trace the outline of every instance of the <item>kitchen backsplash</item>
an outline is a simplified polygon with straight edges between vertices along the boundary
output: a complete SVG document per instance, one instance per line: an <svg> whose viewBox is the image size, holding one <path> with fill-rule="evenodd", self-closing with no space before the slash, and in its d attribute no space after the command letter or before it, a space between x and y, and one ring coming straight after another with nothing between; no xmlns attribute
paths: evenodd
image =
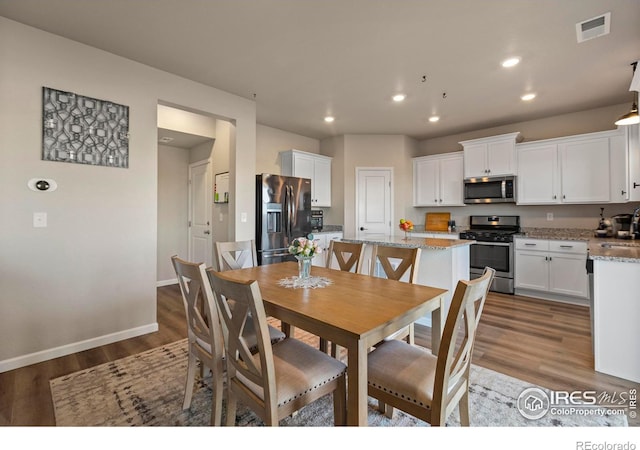
<svg viewBox="0 0 640 450"><path fill-rule="evenodd" d="M560 205L534 206L521 206L510 204L494 204L472 205L461 207L439 208L413 208L405 214L416 223L424 223L425 212L451 212L451 219L455 220L458 228L469 227L469 215L486 215L490 214L503 215L519 215L521 219L521 226L531 228L562 228L593 229L597 228L600 217L600 208L603 207L605 217L610 217L618 214L631 213L639 206L640 202L632 202L624 204ZM547 220L547 214L553 215L553 220Z"/></svg>

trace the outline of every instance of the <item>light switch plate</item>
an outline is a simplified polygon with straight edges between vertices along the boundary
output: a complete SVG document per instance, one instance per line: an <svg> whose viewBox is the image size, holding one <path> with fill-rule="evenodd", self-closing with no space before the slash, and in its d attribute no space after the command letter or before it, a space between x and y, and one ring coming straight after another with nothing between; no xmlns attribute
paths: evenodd
<svg viewBox="0 0 640 450"><path fill-rule="evenodd" d="M47 227L47 213L45 212L37 212L33 214L33 226L34 228Z"/></svg>

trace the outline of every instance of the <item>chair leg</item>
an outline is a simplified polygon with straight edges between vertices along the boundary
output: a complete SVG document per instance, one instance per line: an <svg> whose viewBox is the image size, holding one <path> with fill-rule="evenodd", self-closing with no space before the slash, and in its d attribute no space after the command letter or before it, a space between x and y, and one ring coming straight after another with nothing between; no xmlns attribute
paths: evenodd
<svg viewBox="0 0 640 450"><path fill-rule="evenodd" d="M469 403L469 395L468 390L461 398L458 405L459 409L460 418L460 422L462 426L470 426Z"/></svg>
<svg viewBox="0 0 640 450"><path fill-rule="evenodd" d="M236 422L236 417L237 399L235 395L229 387L227 390L227 396L226 419L226 426L235 426Z"/></svg>
<svg viewBox="0 0 640 450"><path fill-rule="evenodd" d="M212 370L212 396L213 394L212 402L211 425L214 426L220 426L222 421L222 408L224 387L223 384L222 363L220 361L216 370Z"/></svg>
<svg viewBox="0 0 640 450"><path fill-rule="evenodd" d="M414 329L414 323L411 323L408 328L409 328L407 339L407 343L413 345L415 344Z"/></svg>
<svg viewBox="0 0 640 450"><path fill-rule="evenodd" d="M319 347L320 351L321 351L324 353L328 353L329 341L328 341L320 336Z"/></svg>
<svg viewBox="0 0 640 450"><path fill-rule="evenodd" d="M336 388L333 393L334 419L334 426L346 426L346 376L344 375L338 380L338 384Z"/></svg>
<svg viewBox="0 0 640 450"><path fill-rule="evenodd" d="M190 352L188 358L188 365L185 386L185 392L183 404L183 410L189 409L191 403L195 378L195 374L196 370L197 362L196 358L194 354Z"/></svg>
<svg viewBox="0 0 640 450"><path fill-rule="evenodd" d="M381 400L378 400L378 411L384 414L384 415L390 419L394 418L393 417L394 410L393 406L387 404Z"/></svg>

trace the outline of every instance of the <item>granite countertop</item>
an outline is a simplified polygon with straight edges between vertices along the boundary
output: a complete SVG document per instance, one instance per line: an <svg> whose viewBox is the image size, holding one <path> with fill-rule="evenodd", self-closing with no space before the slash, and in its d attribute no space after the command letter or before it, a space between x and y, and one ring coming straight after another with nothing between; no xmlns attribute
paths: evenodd
<svg viewBox="0 0 640 450"><path fill-rule="evenodd" d="M470 245L476 242L472 240L447 239L431 238L418 238L414 237L406 240L403 236L387 236L385 237L356 239L354 238L343 238L342 241L346 242L372 244L393 246L398 247L414 248L418 247L422 249L446 250L451 248Z"/></svg>
<svg viewBox="0 0 640 450"><path fill-rule="evenodd" d="M341 225L323 225L322 231L316 232L314 233L316 234L323 233L338 232L342 232L343 230L343 226Z"/></svg>
<svg viewBox="0 0 640 450"><path fill-rule="evenodd" d="M594 236L594 230L588 229L534 228L523 228L520 236L535 239L587 241L588 246L589 258L593 260L602 260L624 262L640 263L640 240L631 240L610 238L600 238Z"/></svg>

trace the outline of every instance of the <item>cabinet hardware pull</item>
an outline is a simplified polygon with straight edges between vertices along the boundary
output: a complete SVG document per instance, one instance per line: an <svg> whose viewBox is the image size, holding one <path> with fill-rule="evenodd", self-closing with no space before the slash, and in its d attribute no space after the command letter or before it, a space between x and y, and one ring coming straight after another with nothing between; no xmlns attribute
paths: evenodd
<svg viewBox="0 0 640 450"><path fill-rule="evenodd" d="M634 182L633 185L634 190L635 188L640 187L640 184Z"/></svg>
<svg viewBox="0 0 640 450"><path fill-rule="evenodd" d="M560 248L573 248L573 245L560 245Z"/></svg>
<svg viewBox="0 0 640 450"><path fill-rule="evenodd" d="M535 246L538 244L532 243L525 243L525 246Z"/></svg>
<svg viewBox="0 0 640 450"><path fill-rule="evenodd" d="M557 199L557 196L555 195L554 194L553 199Z"/></svg>
<svg viewBox="0 0 640 450"><path fill-rule="evenodd" d="M627 193L623 190L621 190L621 195L625 195Z"/></svg>

